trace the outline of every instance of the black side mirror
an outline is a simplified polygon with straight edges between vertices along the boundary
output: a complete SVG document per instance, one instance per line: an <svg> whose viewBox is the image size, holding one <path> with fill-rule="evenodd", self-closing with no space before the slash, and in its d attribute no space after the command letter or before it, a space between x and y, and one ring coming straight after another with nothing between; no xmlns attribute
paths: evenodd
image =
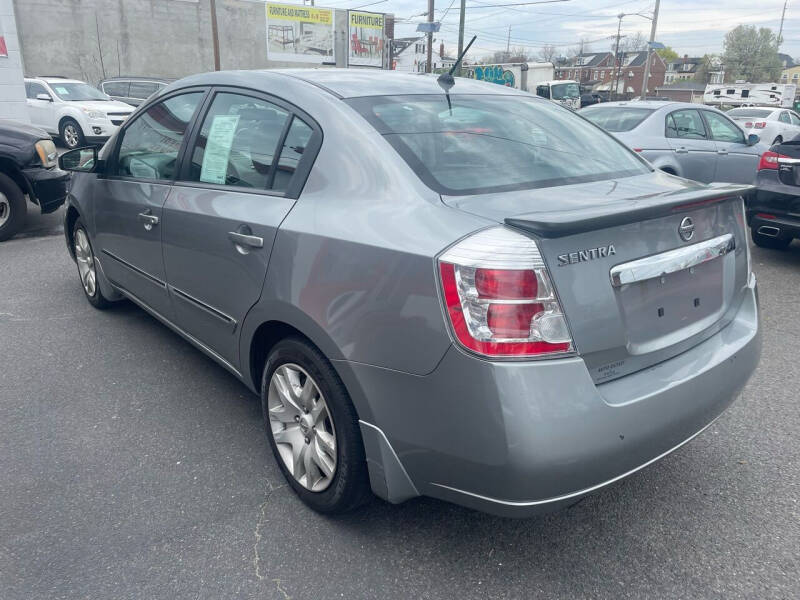
<svg viewBox="0 0 800 600"><path fill-rule="evenodd" d="M79 148L66 152L59 157L59 166L62 170L78 172L97 172L101 166L101 161L98 160L98 152L96 147L87 147Z"/></svg>
<svg viewBox="0 0 800 600"><path fill-rule="evenodd" d="M746 142L748 146L752 146L756 144L760 141L760 136L752 133L748 135L747 142Z"/></svg>

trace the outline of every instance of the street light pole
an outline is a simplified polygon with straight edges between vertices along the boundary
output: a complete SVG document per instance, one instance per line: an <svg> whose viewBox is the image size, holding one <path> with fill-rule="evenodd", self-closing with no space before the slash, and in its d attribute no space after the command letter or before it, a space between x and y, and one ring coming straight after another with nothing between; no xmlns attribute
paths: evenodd
<svg viewBox="0 0 800 600"><path fill-rule="evenodd" d="M460 5L459 27L458 44L458 52L457 56L461 56L463 51L464 37L465 15L465 8L466 0L461 0ZM460 62L459 62L456 73L456 76L461 76L462 72L462 67Z"/></svg>
<svg viewBox="0 0 800 600"><path fill-rule="evenodd" d="M621 27L621 23L625 13L621 13L617 15L618 21L618 29L616 37L616 41L614 63L615 67L612 79L614 87L614 98L615 100L618 93L618 80L620 67L619 50ZM608 95L611 99L611 94Z"/></svg>
<svg viewBox="0 0 800 600"><path fill-rule="evenodd" d="M217 18L216 4L215 0L210 0L211 23L212 33L212 39L214 58L215 71L219 71L221 67L220 64L219 39L218 35Z"/></svg>
<svg viewBox="0 0 800 600"><path fill-rule="evenodd" d="M652 51L652 45L655 40L660 3L660 0L656 0L651 28L650 39L650 44L648 45L647 58L644 73L641 95L642 99L645 99L647 95L650 72L650 66Z"/></svg>

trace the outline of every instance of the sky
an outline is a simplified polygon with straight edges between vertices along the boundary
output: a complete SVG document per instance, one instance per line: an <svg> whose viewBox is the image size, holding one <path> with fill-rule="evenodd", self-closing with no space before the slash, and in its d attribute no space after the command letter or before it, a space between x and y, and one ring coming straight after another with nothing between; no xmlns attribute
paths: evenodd
<svg viewBox="0 0 800 600"><path fill-rule="evenodd" d="M505 48L510 24L511 46L524 46L529 54L535 56L544 44L553 44L563 54L582 37L591 41L591 51L611 50L616 33L619 13L633 13L623 18L621 34L629 36L639 32L648 37L652 21L636 14L652 15L655 0L570 0L536 5L499 7L495 5L522 2L526 0L467 0L465 34L466 41L473 35L478 36L469 57L475 59ZM701 56L706 53L722 53L725 33L740 24L768 27L778 32L784 0L661 0L656 40L675 49L680 55ZM419 14L427 11L427 0L333 0L326 4L324 0L317 0L317 5L344 8L364 7L367 11L394 13L397 19L410 19L410 23L397 23L395 37L415 36L416 23L427 19ZM444 41L447 51L453 54L457 44L460 0L436 0L435 20L441 21L442 26L436 40ZM781 52L800 58L800 0L790 0L787 7Z"/></svg>

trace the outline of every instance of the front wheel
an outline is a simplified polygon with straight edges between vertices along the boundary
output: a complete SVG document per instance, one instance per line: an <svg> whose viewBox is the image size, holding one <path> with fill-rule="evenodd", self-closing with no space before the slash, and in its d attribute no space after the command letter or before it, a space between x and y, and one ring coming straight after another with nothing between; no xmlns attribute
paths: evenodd
<svg viewBox="0 0 800 600"><path fill-rule="evenodd" d="M757 233L757 232L753 227L751 230L751 236L755 245L763 248L772 249L784 249L788 247L792 240L792 237L772 237Z"/></svg>
<svg viewBox="0 0 800 600"><path fill-rule="evenodd" d="M4 241L12 237L21 229L24 224L27 210L26 201L21 189L11 178L4 174L0 173L0 242Z"/></svg>
<svg viewBox="0 0 800 600"><path fill-rule="evenodd" d="M60 138L64 145L69 149L73 149L84 145L85 141L84 135L80 126L74 119L65 119L61 124L59 130Z"/></svg>
<svg viewBox="0 0 800 600"><path fill-rule="evenodd" d="M261 384L262 410L267 437L280 468L289 484L304 503L318 512L332 514L347 512L364 503L370 495L365 455L356 413L345 388L329 361L313 346L300 338L288 338L278 343L268 356Z"/></svg>
<svg viewBox="0 0 800 600"><path fill-rule="evenodd" d="M73 227L73 248L78 268L79 276L85 295L90 304L100 310L110 307L111 303L103 294L100 288L98 280L97 264L91 243L87 232L80 218L78 218Z"/></svg>

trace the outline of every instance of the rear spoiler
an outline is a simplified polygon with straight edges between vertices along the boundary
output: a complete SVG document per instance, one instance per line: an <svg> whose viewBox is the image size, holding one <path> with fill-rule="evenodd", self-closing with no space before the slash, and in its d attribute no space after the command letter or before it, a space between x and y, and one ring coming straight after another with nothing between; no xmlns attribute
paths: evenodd
<svg viewBox="0 0 800 600"><path fill-rule="evenodd" d="M685 211L722 202L735 197L747 198L757 189L750 185L711 183L705 189L659 194L643 198L621 200L618 204L590 207L577 211L573 210L538 212L507 218L503 221L509 226L532 232L544 238L557 238L662 217L678 211Z"/></svg>

